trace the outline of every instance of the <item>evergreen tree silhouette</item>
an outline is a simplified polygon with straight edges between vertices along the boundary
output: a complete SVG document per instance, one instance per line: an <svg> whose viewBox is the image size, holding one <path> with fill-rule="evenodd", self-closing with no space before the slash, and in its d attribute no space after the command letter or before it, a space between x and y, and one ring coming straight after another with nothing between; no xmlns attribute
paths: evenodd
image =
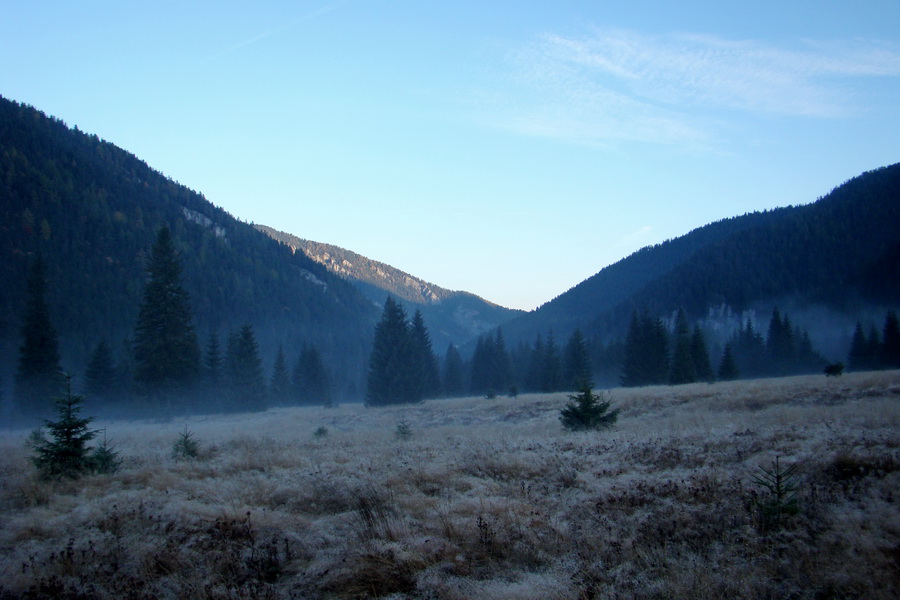
<svg viewBox="0 0 900 600"><path fill-rule="evenodd" d="M15 396L18 409L25 415L47 416L52 406L52 401L61 391L63 384L57 334L51 322L49 308L46 299L46 275L44 261L38 256L32 263L27 282L27 302L21 331L22 343L19 349L18 365L15 382Z"/></svg>
<svg viewBox="0 0 900 600"><path fill-rule="evenodd" d="M173 395L187 391L199 375L200 350L193 326L189 297L181 282L181 268L170 231L166 226L160 230L147 267L148 278L135 331L134 349L135 369L135 379L140 392L151 397L171 399Z"/></svg>

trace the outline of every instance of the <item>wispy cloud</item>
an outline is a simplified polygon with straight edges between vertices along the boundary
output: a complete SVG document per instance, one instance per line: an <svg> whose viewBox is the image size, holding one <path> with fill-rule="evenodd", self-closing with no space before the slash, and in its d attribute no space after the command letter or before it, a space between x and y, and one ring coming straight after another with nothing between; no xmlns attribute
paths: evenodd
<svg viewBox="0 0 900 600"><path fill-rule="evenodd" d="M703 145L713 138L717 123L739 116L765 114L809 118L832 118L850 115L858 109L852 85L862 78L900 76L900 44L859 40L839 42L800 41L790 48L752 40L730 40L711 35L691 34L647 35L627 30L596 30L582 38L547 34L510 54L515 83L523 95L498 124L524 133L597 143L624 140Z"/></svg>
<svg viewBox="0 0 900 600"><path fill-rule="evenodd" d="M218 58L247 47L278 33L288 30L296 26L319 17L337 8L346 2L341 1L327 4L271 29L260 33L226 48L214 54L211 58Z"/></svg>

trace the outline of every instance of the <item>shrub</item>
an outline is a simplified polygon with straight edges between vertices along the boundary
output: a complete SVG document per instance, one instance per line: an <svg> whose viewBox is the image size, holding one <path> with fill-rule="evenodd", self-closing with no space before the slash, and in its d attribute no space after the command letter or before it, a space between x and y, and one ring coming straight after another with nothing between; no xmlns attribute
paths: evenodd
<svg viewBox="0 0 900 600"><path fill-rule="evenodd" d="M317 439L320 439L325 437L328 435L329 431L326 427L320 426L313 432L313 436Z"/></svg>
<svg viewBox="0 0 900 600"><path fill-rule="evenodd" d="M845 367L842 362L837 362L835 363L831 363L825 366L824 371L825 375L831 377L836 376L838 377L842 375Z"/></svg>
<svg viewBox="0 0 900 600"><path fill-rule="evenodd" d="M599 394L594 394L589 385L584 385L578 394L569 395L570 402L561 411L560 420L566 430L579 431L605 428L611 426L616 422L618 415L618 409L609 411L611 402L608 396L604 399Z"/></svg>

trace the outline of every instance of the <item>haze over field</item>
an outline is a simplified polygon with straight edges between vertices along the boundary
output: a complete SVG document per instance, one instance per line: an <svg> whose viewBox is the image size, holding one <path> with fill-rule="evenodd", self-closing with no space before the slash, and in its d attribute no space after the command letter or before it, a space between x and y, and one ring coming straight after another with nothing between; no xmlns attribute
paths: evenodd
<svg viewBox="0 0 900 600"><path fill-rule="evenodd" d="M303 237L344 247L450 289L463 289L510 308L532 309L640 247L675 237L711 221L755 210L809 202L860 172L896 162L900 129L900 5L891 0L862 3L765 2L736 6L719 2L490 2L423 3L403 0L386 5L349 1L327 3L263 2L251 6L97 2L12 3L0 23L0 94L36 107L125 148L239 217Z"/></svg>
<svg viewBox="0 0 900 600"><path fill-rule="evenodd" d="M895 496L900 485L898 371L850 374L838 379L818 376L612 391L612 404L622 412L613 431L565 433L557 417L567 398L562 393L493 399L465 398L366 410L356 406L278 409L254 415L231 415L145 423L113 421L101 423L125 460L119 473L56 482L40 481L27 464L26 431L0 434L0 598L311 598L574 599L591 598L861 598L883 600L897 598L896 557L900 528ZM782 471L792 467L795 490L780 497L757 481L777 458ZM198 457L180 461L172 452L181 432L187 431L199 445Z"/></svg>

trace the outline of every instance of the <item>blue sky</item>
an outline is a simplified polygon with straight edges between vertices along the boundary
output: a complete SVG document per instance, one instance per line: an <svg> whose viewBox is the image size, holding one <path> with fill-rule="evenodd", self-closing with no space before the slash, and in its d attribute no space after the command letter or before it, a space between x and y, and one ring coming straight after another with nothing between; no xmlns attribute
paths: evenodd
<svg viewBox="0 0 900 600"><path fill-rule="evenodd" d="M643 246L673 238L712 221L756 210L811 202L860 172L900 161L900 4L897 0L789 2L536 1L208 2L158 0L154 2L4 2L0 24L0 95L29 104L118 145L242 219L271 226L308 239L339 245L447 288L467 290L504 306L532 309Z"/></svg>

